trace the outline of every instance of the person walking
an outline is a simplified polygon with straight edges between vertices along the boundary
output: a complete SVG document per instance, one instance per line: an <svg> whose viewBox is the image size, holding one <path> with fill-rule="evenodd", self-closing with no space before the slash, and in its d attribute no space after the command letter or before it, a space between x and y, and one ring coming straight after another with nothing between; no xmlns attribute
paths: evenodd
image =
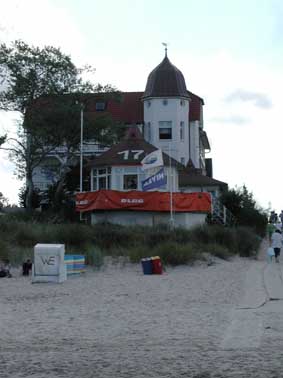
<svg viewBox="0 0 283 378"><path fill-rule="evenodd" d="M282 234L280 230L278 229L277 228L273 234L272 233L271 242L271 247L274 249L275 259L276 262L279 263L279 258L282 245Z"/></svg>

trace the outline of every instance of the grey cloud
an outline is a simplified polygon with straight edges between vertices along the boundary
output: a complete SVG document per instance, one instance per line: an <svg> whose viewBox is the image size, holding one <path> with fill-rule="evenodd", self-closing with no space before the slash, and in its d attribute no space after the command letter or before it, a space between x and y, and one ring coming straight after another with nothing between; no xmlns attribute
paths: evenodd
<svg viewBox="0 0 283 378"><path fill-rule="evenodd" d="M243 101L244 102L253 102L256 107L262 108L264 109L268 109L272 107L272 103L268 96L266 94L249 91L242 89L237 89L227 96L226 95L225 101L230 103L233 102Z"/></svg>
<svg viewBox="0 0 283 378"><path fill-rule="evenodd" d="M250 119L236 115L228 115L230 116L219 117L215 117L209 120L216 123L220 123L233 124L242 125L246 124L250 122Z"/></svg>

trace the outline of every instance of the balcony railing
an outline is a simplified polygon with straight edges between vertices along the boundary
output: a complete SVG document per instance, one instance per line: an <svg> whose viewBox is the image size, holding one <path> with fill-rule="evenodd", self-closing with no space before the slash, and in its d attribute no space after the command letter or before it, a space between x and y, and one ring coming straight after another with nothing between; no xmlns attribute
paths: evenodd
<svg viewBox="0 0 283 378"><path fill-rule="evenodd" d="M234 225L236 220L233 214L223 205L219 199L215 198L212 197L212 204L211 217L212 223L226 225L226 226L230 226Z"/></svg>

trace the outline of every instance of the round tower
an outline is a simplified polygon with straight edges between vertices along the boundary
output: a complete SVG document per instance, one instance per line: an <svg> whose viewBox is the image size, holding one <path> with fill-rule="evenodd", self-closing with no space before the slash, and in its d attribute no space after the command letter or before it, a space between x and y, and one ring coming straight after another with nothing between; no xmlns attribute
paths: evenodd
<svg viewBox="0 0 283 378"><path fill-rule="evenodd" d="M190 98L186 86L185 80L181 71L171 63L167 56L167 49L162 62L150 73L148 77L145 91L142 98L144 109L144 134L145 140L166 152L183 164L186 165L189 159L189 102Z"/></svg>

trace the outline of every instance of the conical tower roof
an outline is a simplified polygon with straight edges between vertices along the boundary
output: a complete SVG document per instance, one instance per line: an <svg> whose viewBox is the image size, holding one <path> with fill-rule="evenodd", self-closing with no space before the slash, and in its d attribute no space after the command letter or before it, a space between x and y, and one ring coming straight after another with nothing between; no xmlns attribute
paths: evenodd
<svg viewBox="0 0 283 378"><path fill-rule="evenodd" d="M166 55L162 62L149 74L143 98L144 99L152 97L182 97L189 98L184 77L181 71L171 63L166 54Z"/></svg>

